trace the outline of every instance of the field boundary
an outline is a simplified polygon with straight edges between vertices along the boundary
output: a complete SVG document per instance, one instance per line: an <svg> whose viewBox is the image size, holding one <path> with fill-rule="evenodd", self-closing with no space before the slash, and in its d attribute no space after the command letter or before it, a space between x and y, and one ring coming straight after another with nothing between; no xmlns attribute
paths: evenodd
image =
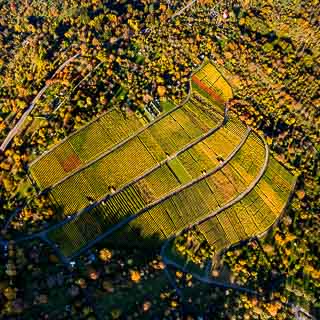
<svg viewBox="0 0 320 320"><path fill-rule="evenodd" d="M182 149L176 152L172 155L164 160L160 162L155 166L146 172L142 175L132 180L117 190L110 196L113 196L123 191L135 183L138 182L147 176L155 171L162 166L167 164L170 161L176 158L181 154L185 152L197 144L209 137L223 127L225 123L228 118L227 111L226 107L223 118L220 124L207 132L187 145ZM62 221L42 231L37 232L35 235L39 235L45 233L47 233L58 228L84 214L89 210L93 209L99 205L111 195L106 195L108 196L104 196L93 204L88 206L71 216L67 217ZM17 240L21 241L27 237L22 238Z"/></svg>
<svg viewBox="0 0 320 320"><path fill-rule="evenodd" d="M66 264L83 252L102 240L115 231L126 225L157 205L162 203L162 202L184 190L203 180L214 174L228 164L231 159L239 152L251 133L251 129L247 127L247 131L240 142L224 161L206 174L197 178L182 186L176 189L150 204L145 207L135 214L131 216L124 219L115 225L110 228L105 232L99 236L88 243L88 244L81 248L69 257L64 256L54 243L48 238L48 233L73 220L81 214L77 214L71 218L67 218L61 222L52 227L32 235L20 238L15 240L17 242L21 242L38 238L42 239L46 242L52 247L55 252L58 252L60 258ZM83 215L90 207L87 207L85 212L82 212Z"/></svg>

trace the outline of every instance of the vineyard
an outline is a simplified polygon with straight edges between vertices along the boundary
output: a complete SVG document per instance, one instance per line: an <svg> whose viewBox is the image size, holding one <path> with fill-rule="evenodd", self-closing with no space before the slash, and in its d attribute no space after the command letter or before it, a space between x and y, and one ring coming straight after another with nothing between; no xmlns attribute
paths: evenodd
<svg viewBox="0 0 320 320"><path fill-rule="evenodd" d="M198 91L202 95L210 99L213 103L223 104L231 98L232 98L233 94L232 90L230 86L226 81L218 70L210 63L205 63L203 67L197 72L192 76L192 84L193 90Z"/></svg>
<svg viewBox="0 0 320 320"><path fill-rule="evenodd" d="M69 218L59 225L44 232L50 243L54 243L65 258L71 259L107 236L109 241L133 245L151 244L161 242L194 225L216 253L239 241L264 232L277 220L286 203L294 184L294 177L271 157L263 139L244 125L233 112L227 112L223 103L232 97L232 89L211 63L206 63L192 77L192 91L185 104L174 107L143 127L133 115L125 117L114 109L74 134L41 157L30 166L31 174L42 189L47 188L56 210Z"/></svg>
<svg viewBox="0 0 320 320"><path fill-rule="evenodd" d="M283 211L294 185L295 181L294 177L287 172L272 156L269 160L268 167L263 176L256 186L241 200L231 207L223 211L211 219L206 221L198 226L199 231L203 234L210 245L214 246L215 250L219 251L231 245L255 235L263 233L274 224L278 217L279 213Z"/></svg>
<svg viewBox="0 0 320 320"><path fill-rule="evenodd" d="M191 174L195 174L194 169L199 167L197 177L205 170L214 169L219 162L217 160L212 162L203 148L199 148L199 144L196 144L180 154L175 158L166 162L161 166L147 174L143 176L137 181L130 184L115 194L108 197L99 204L93 211L101 216L103 220L108 220L107 224L108 226L119 222L127 216L138 213L146 205L162 198L167 194L176 190L182 186L182 182L178 179L179 173L172 170L172 161L181 159L181 163L185 163L184 159L192 154L192 161L189 165L184 168L190 175L189 183L191 180ZM220 129L201 142L211 151L212 160L214 160L213 154L217 156L221 153L223 148L219 145L210 145L211 141L215 141L214 136L221 137L220 131L226 131L225 135L230 131L231 124ZM92 212L85 212L68 224L81 225L79 224L88 225L87 217ZM246 133L244 125L238 125L238 137L244 138ZM79 239L84 237L82 230L75 238ZM75 204L73 198L68 198L66 203ZM230 153L236 148L238 144L234 143ZM63 227L62 229L55 231L55 233L64 233ZM207 165L205 168L203 160L207 157ZM69 233L70 226L66 226L67 233ZM84 239L82 243L86 243L90 239ZM67 245L66 241L63 241L63 245ZM94 233L98 236L98 230ZM72 190L72 186L69 188Z"/></svg>
<svg viewBox="0 0 320 320"><path fill-rule="evenodd" d="M37 158L34 162L30 164L30 172L40 188L42 190L49 187L80 167L96 157L113 146L121 142L141 127L139 120L133 115L124 114L118 110L112 109L104 115L78 131L54 147L48 152Z"/></svg>
<svg viewBox="0 0 320 320"><path fill-rule="evenodd" d="M179 109L164 117L133 137L125 143L105 155L90 165L72 174L68 179L64 179L60 182L55 184L50 190L50 195L60 204L60 208L66 216L72 214L86 207L93 201L97 201L117 190L121 188L132 180L159 166L163 161L191 143L222 123L223 119L223 115L209 113L206 109L194 103L189 102ZM176 113L179 114L175 119Z"/></svg>
<svg viewBox="0 0 320 320"><path fill-rule="evenodd" d="M256 148L259 155L264 149L263 143L258 144L253 133L245 132L240 142L234 146L235 155L229 155L232 159L227 159L223 165L215 165L213 161L206 174L201 177L201 168L197 178L183 183L177 179L178 174L170 169L170 162L154 171L116 194L110 196L92 210L85 212L63 227L54 231L49 235L50 239L59 244L61 249L66 256L80 249L79 242L83 245L90 241L94 241L96 237L100 235L102 225L111 226L133 215L138 217L129 223L127 229L132 230L139 230L139 234L135 233L139 242L139 237L150 237L157 233L160 239L167 237L191 223L221 207L228 201L244 191L256 176L255 167L247 166L246 162L252 161L250 152L246 159L241 152L242 148ZM73 235L70 239L76 239L76 242L65 241L64 233L70 234L71 230ZM202 166L193 157L194 164L189 167ZM193 147L179 155L176 159L190 152ZM105 221L92 224L91 220L98 216L97 221ZM197 152L199 160L205 153ZM210 145L206 140L213 138L214 134L203 140ZM239 172L248 174L243 178ZM265 160L263 155L261 163Z"/></svg>
<svg viewBox="0 0 320 320"><path fill-rule="evenodd" d="M320 0L235 1L179 0L147 1L123 0L106 1L6 0L0 6L0 204L0 319L37 319L41 320L86 319L176 319L251 320L320 319L320 218L319 213L320 175L319 94Z"/></svg>

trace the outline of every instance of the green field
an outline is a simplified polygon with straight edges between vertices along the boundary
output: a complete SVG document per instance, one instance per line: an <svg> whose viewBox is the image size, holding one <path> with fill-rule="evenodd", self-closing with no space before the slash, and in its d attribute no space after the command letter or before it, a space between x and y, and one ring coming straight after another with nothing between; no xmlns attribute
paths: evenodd
<svg viewBox="0 0 320 320"><path fill-rule="evenodd" d="M30 172L41 189L45 189L62 179L67 175L73 172L108 149L119 143L128 137L141 127L140 121L136 118L134 114L124 114L118 110L112 109L104 115L78 131L56 146L51 150L43 155L30 165Z"/></svg>
<svg viewBox="0 0 320 320"><path fill-rule="evenodd" d="M207 154L196 145L178 156L175 160L184 159L186 154L193 154L192 161L188 166L183 166L181 160L178 167L171 167L169 162L167 166L162 166L137 182L132 184L118 193L105 200L94 209L84 213L68 224L50 234L50 239L59 244L62 251L67 256L75 252L88 242L93 240L107 228L134 214L139 214L147 205L151 208L129 224L124 232L125 236L129 232L131 237L134 229L139 229L142 237L150 237L154 234L158 234L160 238L167 237L191 223L221 207L228 201L244 191L260 171L259 162L263 164L264 156L263 152L264 148L263 144L258 142L254 133L250 133L242 147L226 165L216 172L210 173L219 163L212 161L203 162ZM192 185L194 179L191 175L198 166L198 177L205 170L208 176ZM252 153L242 153L242 148L256 149L257 158L252 157ZM214 141L214 133L202 142L210 147L210 140ZM219 154L219 150L213 145L210 153ZM187 180L179 179L182 167ZM166 199L166 195L172 191L180 191ZM255 162L257 166L249 166L249 162ZM66 234L71 241L66 241ZM189 174L188 167L192 170ZM238 146L235 144L234 149Z"/></svg>
<svg viewBox="0 0 320 320"><path fill-rule="evenodd" d="M114 109L76 133L47 153L32 165L30 171L42 189L49 187L49 194L65 216L82 212L60 227L47 232L48 239L58 245L63 256L71 258L103 238L110 228L123 223L109 234L110 240L120 244L135 245L156 244L195 224L204 238L218 252L239 241L264 232L277 220L286 203L294 183L294 178L268 154L264 140L247 128L231 111L224 119L224 108L220 101L228 100L232 95L232 89L211 63L205 63L203 67L194 74L198 86L191 86L194 90L184 105L172 106L158 118L142 127L133 114L125 116ZM239 198L231 207L228 203Z"/></svg>
<svg viewBox="0 0 320 320"><path fill-rule="evenodd" d="M188 102L187 104L169 114L158 121L145 128L142 132L135 135L128 141L92 164L84 169L74 173L70 178L63 181L55 186L50 190L50 194L56 201L60 203L60 208L66 216L72 214L88 206L90 202L100 200L108 194L112 194L112 190L118 190L128 183L132 180L144 174L149 170L157 166L167 158L205 134L211 129L219 125L223 120L222 115L217 113L213 114L209 113L204 107L200 108L196 103Z"/></svg>

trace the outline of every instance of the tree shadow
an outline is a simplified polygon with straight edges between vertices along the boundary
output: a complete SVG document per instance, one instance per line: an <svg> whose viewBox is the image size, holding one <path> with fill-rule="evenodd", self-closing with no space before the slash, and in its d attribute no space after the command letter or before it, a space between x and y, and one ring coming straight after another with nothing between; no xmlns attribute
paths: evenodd
<svg viewBox="0 0 320 320"><path fill-rule="evenodd" d="M127 225L121 229L116 231L104 240L100 242L100 245L105 245L111 248L139 249L143 250L148 253L153 252L159 251L163 243L163 239L161 239L161 233L159 232L147 236L143 234L142 227L132 227Z"/></svg>

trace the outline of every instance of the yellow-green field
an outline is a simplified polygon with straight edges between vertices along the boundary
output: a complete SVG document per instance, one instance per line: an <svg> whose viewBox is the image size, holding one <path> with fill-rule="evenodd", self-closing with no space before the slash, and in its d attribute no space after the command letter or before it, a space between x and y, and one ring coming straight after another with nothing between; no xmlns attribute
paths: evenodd
<svg viewBox="0 0 320 320"><path fill-rule="evenodd" d="M269 155L265 141L248 128L231 112L225 114L224 103L232 97L232 89L212 63L206 63L193 76L191 96L183 105L172 108L152 122L144 126L132 115L125 119L113 111L76 133L32 164L30 170L41 189L47 188L58 210L66 216L81 212L58 228L50 230L47 234L48 239L57 245L65 257L73 257L108 235L114 242L140 245L150 239L164 240L192 225L197 225L198 229L217 252L251 236L263 233L277 220L287 201L294 184L294 177Z"/></svg>
<svg viewBox="0 0 320 320"><path fill-rule="evenodd" d="M198 105L196 101L193 102L189 101L183 106L165 117L154 123L141 132L134 136L127 142L82 170L74 173L71 177L52 187L50 194L60 206L60 210L66 215L72 214L88 206L92 201L96 201L101 199L115 190L118 190L132 180L144 174L149 170L157 166L169 156L171 156L206 133L212 128L217 127L222 121L224 117L220 114L207 112L206 108Z"/></svg>
<svg viewBox="0 0 320 320"><path fill-rule="evenodd" d="M240 201L231 207L220 213L215 217L199 225L198 228L204 235L209 243L214 246L215 250L219 251L231 245L249 237L261 234L273 225L284 208L294 185L295 180L293 176L288 174L288 172L271 157L266 171L262 178L254 188Z"/></svg>
<svg viewBox="0 0 320 320"><path fill-rule="evenodd" d="M128 137L142 126L134 114L124 114L117 110L113 109L87 126L81 129L48 152L34 161L30 166L30 172L40 188L42 190L49 187L99 155L105 151Z"/></svg>
<svg viewBox="0 0 320 320"><path fill-rule="evenodd" d="M125 189L105 200L93 210L81 215L71 222L50 234L50 239L59 244L61 249L65 255L71 254L79 249L88 242L93 240L105 230L102 226L111 226L125 218L139 213L147 207L151 207L135 220L129 223L127 229L130 230L139 228L142 237L149 237L156 233L162 239L200 218L205 217L213 211L220 208L230 200L245 190L249 184L253 181L261 168L265 157L263 143L257 139L255 133L248 134L242 126L232 126L228 125L222 128L201 142L206 149L198 144L177 156L174 160L179 161L179 166L171 166L172 159L165 165L160 167L140 180L131 184ZM227 136L230 131L230 127L234 128L234 134L238 133L238 141L225 139L225 146L229 144L230 152L226 157L233 151L237 149L241 139L246 139L242 146L231 159L219 171L211 172L220 164L217 158L226 150L220 146L210 142L216 142L215 136L220 137L223 130ZM254 155L249 152L243 152L242 148L256 151ZM64 234L73 234L68 242ZM205 172L201 181L192 182L200 177ZM188 166L184 166L186 157L189 161ZM96 223L89 222L93 219L100 222Z"/></svg>

